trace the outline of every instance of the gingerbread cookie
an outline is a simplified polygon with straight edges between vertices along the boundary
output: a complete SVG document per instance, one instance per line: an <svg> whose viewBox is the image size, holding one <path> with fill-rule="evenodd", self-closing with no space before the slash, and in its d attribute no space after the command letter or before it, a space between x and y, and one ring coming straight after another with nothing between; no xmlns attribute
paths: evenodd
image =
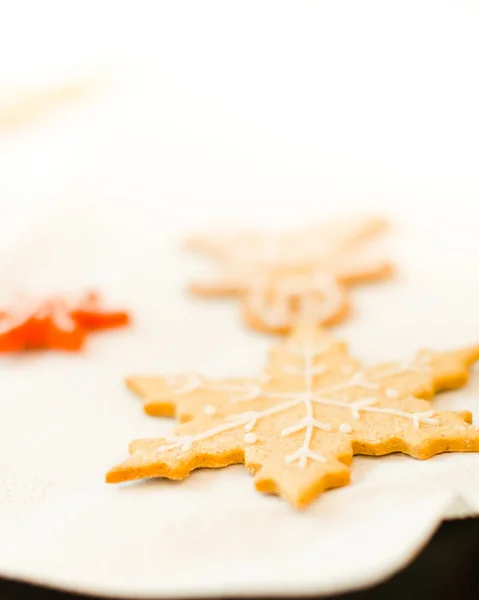
<svg viewBox="0 0 479 600"><path fill-rule="evenodd" d="M241 232L235 235L191 237L187 242L190 249L208 256L216 261L220 268L220 273L216 279L193 284L190 290L200 296L240 296L244 319L252 327L259 330L276 333L287 333L300 322L308 322L313 325L329 325L343 320L349 312L348 287L359 282L374 281L388 277L392 271L391 265L381 257L374 256L367 252L367 244L385 228L385 222L379 219L370 219L357 222L341 222L287 234L268 235L255 232Z"/></svg>
<svg viewBox="0 0 479 600"><path fill-rule="evenodd" d="M146 398L149 412L157 414L177 414L184 422L167 438L138 440L130 443L130 457L107 473L107 482L114 483L148 477L183 479L194 469L202 467L217 468L242 462L253 475L257 490L282 496L297 508L304 507L325 490L347 484L350 479L349 465L355 454L378 455L401 452L423 460L441 452L458 451L479 451L479 430L473 424L470 412L435 411L429 401L436 392L463 386L468 378L468 367L479 358L479 346L450 352L420 351L411 360L365 368L349 354L346 345L321 331L299 327L290 338L272 349L263 380L209 380L189 376L172 378L132 378L129 385Z"/></svg>
<svg viewBox="0 0 479 600"><path fill-rule="evenodd" d="M17 305L6 310L0 311L0 352L8 352L42 348L76 351L82 347L87 333L94 330L111 328L126 325L129 321L129 314L123 311L109 311L103 307L100 296L96 293L91 292L78 299L72 301L57 295L39 300L32 300L24 299Z"/></svg>

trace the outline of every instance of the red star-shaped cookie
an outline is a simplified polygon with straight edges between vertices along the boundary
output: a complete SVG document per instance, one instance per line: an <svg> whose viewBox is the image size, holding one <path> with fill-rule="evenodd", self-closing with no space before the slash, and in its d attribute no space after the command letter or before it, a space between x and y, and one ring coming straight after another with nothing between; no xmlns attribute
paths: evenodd
<svg viewBox="0 0 479 600"><path fill-rule="evenodd" d="M87 333L94 330L118 327L128 324L130 319L128 313L123 311L108 311L102 306L101 297L97 293L91 292L86 294L77 301L70 301L59 295L48 297L41 300L22 300L18 306L0 312L0 352L11 352L31 349L46 348L71 351L78 351L82 347Z"/></svg>

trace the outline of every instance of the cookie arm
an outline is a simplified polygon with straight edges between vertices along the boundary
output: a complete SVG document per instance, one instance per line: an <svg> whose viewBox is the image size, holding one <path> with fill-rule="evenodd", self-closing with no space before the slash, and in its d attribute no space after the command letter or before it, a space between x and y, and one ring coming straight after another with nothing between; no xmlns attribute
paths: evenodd
<svg viewBox="0 0 479 600"><path fill-rule="evenodd" d="M465 385L469 378L469 369L479 358L479 345L446 352L437 352L426 350L419 351L413 359L402 364L387 364L368 370L367 375L373 380L380 382L382 386L393 392L397 391L402 395L412 395L419 398L430 399L438 392L459 388Z"/></svg>
<svg viewBox="0 0 479 600"><path fill-rule="evenodd" d="M297 509L304 509L315 499L326 490L344 486L350 483L350 470L348 466L352 460L352 453L349 441L338 440L339 444L329 448L327 454L321 449L324 462L318 462L311 457L303 468L299 467L297 463L285 464L285 456L278 453L270 455L264 459L261 465L246 449L246 465L249 471L255 473L254 482L255 488L260 492L280 496Z"/></svg>
<svg viewBox="0 0 479 600"><path fill-rule="evenodd" d="M198 468L220 468L235 464L240 464L244 462L244 453L242 441L238 436L228 434L201 441L201 444L185 446L183 440L181 444L175 445L175 436L164 439L144 439L131 442L129 449L130 457L107 472L106 483L118 483L132 480L155 477L176 480L184 479L194 470ZM189 430L179 427L178 432L179 438L182 432Z"/></svg>
<svg viewBox="0 0 479 600"><path fill-rule="evenodd" d="M144 409L147 414L154 416L173 417L176 413L176 403L163 377L145 376L132 376L125 380L128 388L138 396L144 400Z"/></svg>

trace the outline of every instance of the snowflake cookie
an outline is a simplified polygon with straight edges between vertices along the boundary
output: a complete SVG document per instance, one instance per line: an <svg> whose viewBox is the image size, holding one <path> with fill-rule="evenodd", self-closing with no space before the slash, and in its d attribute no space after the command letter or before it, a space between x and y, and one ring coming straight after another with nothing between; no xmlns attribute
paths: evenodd
<svg viewBox="0 0 479 600"><path fill-rule="evenodd" d="M176 413L182 423L172 435L165 438L136 440L130 444L130 457L107 473L107 482L113 483L148 477L183 479L193 470L200 467L217 468L242 462L253 475L257 490L282 496L295 507L303 508L324 490L348 484L350 480L349 466L354 454L377 455L402 452L422 460L446 451L479 451L479 430L472 425L470 412L435 411L429 401L437 391L461 387L468 379L468 366L479 358L479 346L448 352L420 351L410 360L364 368L349 353L345 344L318 330L300 327L285 341L272 349L264 376L261 380L209 380L193 375L130 379L130 386L143 396L151 413L169 415Z"/></svg>
<svg viewBox="0 0 479 600"><path fill-rule="evenodd" d="M358 221L332 223L321 227L273 235L256 232L245 232L221 236L196 236L187 240L188 248L216 260L221 271L215 280L194 283L190 286L191 292L200 296L241 296L244 320L252 327L259 330L276 333L288 333L299 321L317 325L331 325L344 319L350 310L346 288L356 283L379 280L389 276L392 271L391 265L382 258L367 252L367 246L385 227L385 221L378 219L367 219Z"/></svg>

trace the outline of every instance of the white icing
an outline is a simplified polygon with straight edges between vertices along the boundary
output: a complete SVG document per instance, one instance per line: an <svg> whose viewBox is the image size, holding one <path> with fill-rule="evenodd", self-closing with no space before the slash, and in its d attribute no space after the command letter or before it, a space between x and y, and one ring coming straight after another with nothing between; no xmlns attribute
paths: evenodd
<svg viewBox="0 0 479 600"><path fill-rule="evenodd" d="M377 400L374 398L364 398L366 399L361 399L349 404L351 408L352 415L354 419L359 420L360 418L360 410L370 406L376 404ZM323 402L324 404L324 399Z"/></svg>
<svg viewBox="0 0 479 600"><path fill-rule="evenodd" d="M299 467L305 469L308 459L310 459L316 462L327 462L325 457L314 452L308 447L303 445L294 453L290 455L286 456L285 460L287 464L291 464L297 462Z"/></svg>
<svg viewBox="0 0 479 600"><path fill-rule="evenodd" d="M70 316L68 307L65 302L59 299L51 302L50 313L51 318L54 325L59 329L63 331L69 332L74 331L76 327L76 323Z"/></svg>
<svg viewBox="0 0 479 600"><path fill-rule="evenodd" d="M77 326L70 313L80 310L84 311L97 312L101 310L100 302L97 296L83 296L79 299L57 296L47 297L44 301L36 300L30 300L23 298L18 306L7 311L0 317L0 335L7 333L18 327L23 325L29 320L33 318L41 320L46 319L50 319L56 328L65 332L69 332L74 331Z"/></svg>
<svg viewBox="0 0 479 600"><path fill-rule="evenodd" d="M69 332L74 330L76 325L70 314L72 309L62 298L56 297L41 302L25 300L17 307L7 311L0 317L0 335L6 334L23 325L31 319L35 318L41 320L50 318L55 326L62 331Z"/></svg>
<svg viewBox="0 0 479 600"><path fill-rule="evenodd" d="M380 373L375 375L375 381L370 381L364 372L360 370L355 372L349 380L330 387L324 390L325 394L349 389L354 387L358 387L364 389L379 390L381 387L380 381L389 377L394 376L402 375L408 372L425 373L430 373L431 369L429 366L419 365L413 360L406 361L395 367L392 367ZM401 395L400 391L392 388L387 388L384 393L389 398L399 398Z"/></svg>
<svg viewBox="0 0 479 600"><path fill-rule="evenodd" d="M438 424L438 419L431 418L435 413L435 411L429 411L414 413L410 413L389 408L374 407L370 406L375 403L377 399L362 399L352 403L342 402L319 397L314 397L313 402L318 404L327 405L350 409L354 418L359 420L360 416L360 412L368 412L380 414L388 414L404 418L409 419L413 422L414 427L418 427L419 423ZM418 398L412 398L416 400Z"/></svg>
<svg viewBox="0 0 479 600"><path fill-rule="evenodd" d="M193 373L170 375L164 377L164 381L170 389L170 393L174 396L179 396L191 393L199 390L215 392L224 392L234 394L230 397L232 402L245 402L257 398L261 391L261 387L257 384L250 382L246 382L242 384L237 384L219 383L214 381L210 381L200 375Z"/></svg>
<svg viewBox="0 0 479 600"><path fill-rule="evenodd" d="M344 301L344 294L334 277L324 272L313 272L306 275L293 275L285 276L271 286L267 279L250 286L246 299L248 309L267 325L274 328L287 327L299 322L316 324L324 322L336 314ZM293 299L297 299L295 308Z"/></svg>
<svg viewBox="0 0 479 600"><path fill-rule="evenodd" d="M281 431L282 437L304 432L303 442L296 451L285 457L286 464L296 464L303 469L307 466L308 461L325 462L325 457L313 451L311 446L316 431L331 432L332 426L315 418L313 406L329 406L350 411L352 417L356 420L361 419L361 413L367 412L379 415L388 415L409 420L416 429L422 424L437 425L440 421L434 417L436 411L430 410L412 413L390 408L375 406L379 399L375 397L361 398L352 402L348 402L329 397L330 394L357 387L380 392L382 388L378 381L368 381L363 371L357 371L346 381L330 387L316 391L313 388L315 369L314 359L316 355L313 347L304 346L303 351L304 367L302 371L305 387L304 391L280 392L264 391L258 386L258 396L280 402L263 410L252 410L226 417L221 424L195 435L183 436L174 436L165 439L166 443L158 447L158 452L168 451L180 448L183 452L190 450L193 443L242 427L245 432L243 439L245 443L253 443L258 440L253 430L259 420L283 412L295 407L304 406L305 415ZM409 371L416 371L416 365L411 361L379 373L378 380ZM341 423L338 430L342 433L352 433L352 427L347 423ZM389 397L399 397L400 393L396 390L387 389L383 392ZM236 391L238 386L229 386Z"/></svg>
<svg viewBox="0 0 479 600"><path fill-rule="evenodd" d="M198 390L203 386L204 378L194 373L185 373L187 374L169 375L164 377L164 380L167 386L171 388L170 391L172 395L177 396L193 392Z"/></svg>
<svg viewBox="0 0 479 600"><path fill-rule="evenodd" d="M376 378L383 379L394 376L401 375L407 372L411 372L422 373L426 374L431 372L431 366L424 364L418 364L418 360L413 358L397 365L398 366L391 367L383 371L376 375Z"/></svg>
<svg viewBox="0 0 479 600"><path fill-rule="evenodd" d="M349 379L345 381L327 388L326 387L325 393L329 393L341 391L356 387L362 388L363 389L378 390L380 387L379 383L369 381L366 376L362 371L356 371Z"/></svg>
<svg viewBox="0 0 479 600"><path fill-rule="evenodd" d="M332 428L329 424L323 423L311 417L312 418L305 417L300 420L297 424L293 425L282 430L281 435L283 436L287 436L293 433L306 429L310 424L317 428L326 431L331 431Z"/></svg>
<svg viewBox="0 0 479 600"><path fill-rule="evenodd" d="M212 416L216 414L217 410L215 406L208 404L204 406L204 413L209 416Z"/></svg>
<svg viewBox="0 0 479 600"><path fill-rule="evenodd" d="M435 414L436 414L434 410L425 411L413 414L413 424L415 428L418 428L420 423L438 424L439 420L437 418L433 418Z"/></svg>
<svg viewBox="0 0 479 600"><path fill-rule="evenodd" d="M254 444L258 439L257 435L255 433L249 432L244 435L244 442L248 444Z"/></svg>
<svg viewBox="0 0 479 600"><path fill-rule="evenodd" d="M303 400L306 411L306 416L295 426L287 428L282 431L282 435L287 435L295 431L299 431L304 429L305 433L303 444L296 452L286 457L286 462L290 464L297 461L299 467L303 469L306 467L308 459L318 462L325 462L326 460L323 456L313 452L310 447L314 430L318 428L329 432L332 426L320 422L314 418L314 412L312 400L313 396L313 378L314 380L313 366L314 354L311 348L306 347L304 357L305 366L304 370L305 386L305 391Z"/></svg>

